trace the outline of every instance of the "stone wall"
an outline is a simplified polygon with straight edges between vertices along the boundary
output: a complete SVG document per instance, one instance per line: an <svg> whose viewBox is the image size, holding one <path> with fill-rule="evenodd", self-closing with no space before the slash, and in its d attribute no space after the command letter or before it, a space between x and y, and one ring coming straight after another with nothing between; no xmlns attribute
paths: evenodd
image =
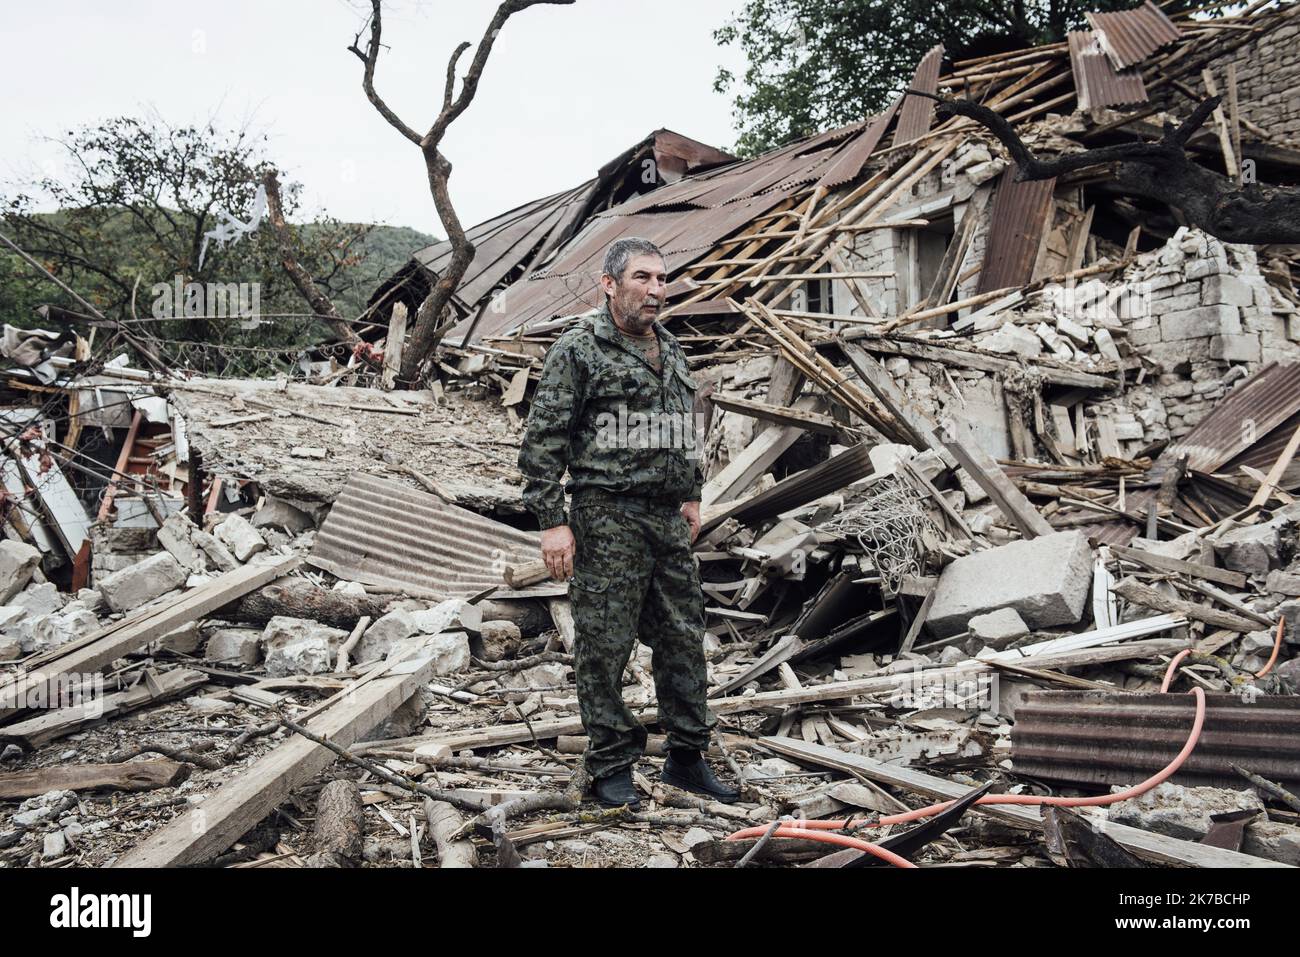
<svg viewBox="0 0 1300 957"><path fill-rule="evenodd" d="M1218 91L1226 97L1228 62L1236 63L1239 108L1243 117L1266 131L1273 137L1300 141L1300 9L1291 4L1260 37L1208 63ZM1187 97L1166 87L1164 93L1157 93L1154 100L1181 117L1189 113L1192 103ZM1197 75L1185 77L1183 82L1199 94L1205 90L1198 70Z"/></svg>

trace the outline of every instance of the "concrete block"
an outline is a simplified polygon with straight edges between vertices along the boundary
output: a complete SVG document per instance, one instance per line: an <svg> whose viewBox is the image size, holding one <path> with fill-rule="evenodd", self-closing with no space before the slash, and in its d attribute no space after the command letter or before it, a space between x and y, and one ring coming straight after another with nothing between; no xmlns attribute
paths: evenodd
<svg viewBox="0 0 1300 957"><path fill-rule="evenodd" d="M1242 331L1239 311L1235 306L1204 306L1163 315L1159 320L1163 341L1168 342L1221 335L1237 335Z"/></svg>
<svg viewBox="0 0 1300 957"><path fill-rule="evenodd" d="M116 612L126 612L183 585L187 577L187 572L169 552L164 551L112 574L97 582L97 588L103 595L110 608Z"/></svg>
<svg viewBox="0 0 1300 957"><path fill-rule="evenodd" d="M320 674L330 670L332 659L330 643L322 637L308 637L281 645L268 653L265 664L267 675L271 677L281 677L292 674Z"/></svg>
<svg viewBox="0 0 1300 957"><path fill-rule="evenodd" d="M1185 840L1199 841L1210 831L1211 815L1240 810L1264 810L1264 804L1253 791L1206 787L1184 787L1166 781L1137 797L1110 805L1108 819L1112 822L1140 828Z"/></svg>
<svg viewBox="0 0 1300 957"><path fill-rule="evenodd" d="M1246 828L1241 849L1244 853L1279 862L1295 867L1300 867L1300 827L1278 822L1265 820L1261 818L1251 822Z"/></svg>
<svg viewBox="0 0 1300 957"><path fill-rule="evenodd" d="M477 632L482 624L482 617L479 608L460 599L448 599L431 608L410 613L416 629L419 633L431 635L450 629L462 629L472 632Z"/></svg>
<svg viewBox="0 0 1300 957"><path fill-rule="evenodd" d="M26 587L40 562L41 554L37 548L22 542L5 539L0 541L0 605L8 605L11 599Z"/></svg>
<svg viewBox="0 0 1300 957"><path fill-rule="evenodd" d="M1213 544L1216 555L1224 567L1251 575L1266 576L1271 570L1288 564L1295 551L1296 526L1286 519L1275 519L1270 522L1233 529L1220 535Z"/></svg>
<svg viewBox="0 0 1300 957"><path fill-rule="evenodd" d="M397 610L380 617L369 626L357 646L353 660L357 663L366 663L383 659L396 646L420 632L411 613L406 611Z"/></svg>
<svg viewBox="0 0 1300 957"><path fill-rule="evenodd" d="M50 582L30 585L10 602L10 606L23 608L32 616L46 615L55 613L61 610L65 604L65 597L58 589L56 585Z"/></svg>
<svg viewBox="0 0 1300 957"><path fill-rule="evenodd" d="M204 655L206 660L216 663L230 665L256 665L260 657L262 632L255 629L245 628L221 628L213 631L208 639Z"/></svg>
<svg viewBox="0 0 1300 957"><path fill-rule="evenodd" d="M228 547L238 561L245 562L254 554L266 548L266 542L256 528L246 519L239 515L231 514L214 530L217 538Z"/></svg>
<svg viewBox="0 0 1300 957"><path fill-rule="evenodd" d="M1259 335L1247 333L1239 335L1221 335L1212 337L1210 341L1210 355L1216 359L1238 362L1259 362L1261 357L1261 348Z"/></svg>
<svg viewBox="0 0 1300 957"><path fill-rule="evenodd" d="M198 529L183 512L175 512L168 516L158 531L158 542L167 551L173 555L180 564L192 573L203 573L206 569L207 565L203 552L192 541L193 533Z"/></svg>
<svg viewBox="0 0 1300 957"><path fill-rule="evenodd" d="M1009 607L1018 613L1029 628L1040 628L1079 622L1091 586L1093 555L1085 536L1079 531L1065 531L1011 543L962 557L945 568L936 587L936 596L928 621L930 629L940 637L967 630L971 617Z"/></svg>
<svg viewBox="0 0 1300 957"><path fill-rule="evenodd" d="M973 617L969 620L968 628L972 635L986 645L1000 650L1016 639L1028 634L1029 630L1020 615L1012 608L1003 608L995 611Z"/></svg>
<svg viewBox="0 0 1300 957"><path fill-rule="evenodd" d="M1237 276L1226 274L1207 276L1201 284L1201 304L1206 305L1218 305L1249 306L1253 304L1254 296L1250 286Z"/></svg>

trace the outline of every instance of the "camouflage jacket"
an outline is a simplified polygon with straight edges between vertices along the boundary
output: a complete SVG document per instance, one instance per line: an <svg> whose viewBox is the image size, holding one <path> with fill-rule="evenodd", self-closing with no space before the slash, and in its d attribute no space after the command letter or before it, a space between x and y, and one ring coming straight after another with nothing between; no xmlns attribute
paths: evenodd
<svg viewBox="0 0 1300 957"><path fill-rule="evenodd" d="M695 386L682 348L658 321L653 325L660 342L662 375L622 336L605 305L599 312L583 317L561 335L548 352L530 412L517 465L527 480L522 498L544 529L567 523L564 490L575 496L588 489L682 503L701 499L702 477L693 411ZM560 484L567 466L570 478L566 487Z"/></svg>

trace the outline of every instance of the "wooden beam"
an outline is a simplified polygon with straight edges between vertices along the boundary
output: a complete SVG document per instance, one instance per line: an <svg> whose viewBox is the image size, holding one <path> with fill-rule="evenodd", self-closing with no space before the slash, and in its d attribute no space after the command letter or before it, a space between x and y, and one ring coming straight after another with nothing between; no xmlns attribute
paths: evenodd
<svg viewBox="0 0 1300 957"><path fill-rule="evenodd" d="M1114 388L1114 381L1098 375L1061 368L1042 362L1018 361L965 349L952 348L890 336L867 330L854 330L843 334L845 340L854 342L870 352L930 360L953 366L995 373L1017 371L1027 365L1047 382L1056 385L1097 390Z"/></svg>
<svg viewBox="0 0 1300 957"><path fill-rule="evenodd" d="M165 605L138 612L115 624L28 662L26 670L0 686L0 723L17 714L20 709L14 706L18 702L29 699L42 685L62 674L88 674L103 670L114 660L143 647L151 640L205 615L292 571L302 561L296 557L273 564L245 566L226 572L209 582L185 593Z"/></svg>
<svg viewBox="0 0 1300 957"><path fill-rule="evenodd" d="M116 860L116 868L171 867L201 863L224 851L276 808L295 788L305 784L336 760L335 752L300 735L294 735L245 769L200 804L177 815L169 823ZM379 666L387 670L313 719L306 727L313 733L345 749L382 721L434 676L436 661L431 654Z"/></svg>
<svg viewBox="0 0 1300 957"><path fill-rule="evenodd" d="M1013 522L1026 539L1054 533L1054 529L1005 474L997 463L979 445L968 445L957 440L954 435L949 441L945 435L951 434L951 429L936 429L934 435L952 455L978 485L986 492L1007 518Z"/></svg>
<svg viewBox="0 0 1300 957"><path fill-rule="evenodd" d="M1278 489L1284 473L1293 460L1300 445L1300 427L1297 427L1280 455L1268 472L1265 479L1248 504L1252 506L1263 506Z"/></svg>
<svg viewBox="0 0 1300 957"><path fill-rule="evenodd" d="M705 484L702 495L702 503L706 505L729 501L742 493L764 472L796 441L803 431L801 427L781 426L766 431L757 437L722 470Z"/></svg>
<svg viewBox="0 0 1300 957"><path fill-rule="evenodd" d="M713 394L710 398L714 405L721 409L763 420L831 436L837 436L846 428L829 415L785 406L773 405L757 401Z"/></svg>
<svg viewBox="0 0 1300 957"><path fill-rule="evenodd" d="M1248 580L1245 574L1202 564L1178 560L1159 554L1122 546L1113 545L1109 548L1117 557L1132 561L1151 569L1196 577L1236 588L1245 588Z"/></svg>
<svg viewBox="0 0 1300 957"><path fill-rule="evenodd" d="M970 790L967 786L905 767L887 764L868 757L788 738L764 737L759 742L779 754L907 790L935 800L956 800L966 795ZM1198 867L1288 867L1284 864L1262 858L1169 837L1155 832L1109 822L1094 822L1097 829L1130 851L1146 859L1162 863ZM1017 827L1039 832L1043 826L1040 808L1010 805L976 804L972 810Z"/></svg>

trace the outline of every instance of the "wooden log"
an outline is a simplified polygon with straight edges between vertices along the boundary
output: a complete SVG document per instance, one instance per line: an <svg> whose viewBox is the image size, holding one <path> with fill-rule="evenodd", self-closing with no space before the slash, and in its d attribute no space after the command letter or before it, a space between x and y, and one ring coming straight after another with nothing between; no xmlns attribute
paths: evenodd
<svg viewBox="0 0 1300 957"><path fill-rule="evenodd" d="M472 843L467 840L452 840L451 836L464 825L464 820L457 810L450 804L425 798L423 804L425 817L429 827L429 833L435 843L439 858L439 867L445 869L457 869L474 868L476 861L476 854Z"/></svg>
<svg viewBox="0 0 1300 957"><path fill-rule="evenodd" d="M332 868L353 868L361 863L365 829L364 807L358 787L352 780L336 779L323 786L318 797L312 840L313 854L306 859L309 867Z"/></svg>
<svg viewBox="0 0 1300 957"><path fill-rule="evenodd" d="M58 765L34 770L0 773L0 800L22 799L41 795L51 790L86 791L90 790L143 791L176 786L188 778L191 770L189 765L169 760L146 760L112 764Z"/></svg>
<svg viewBox="0 0 1300 957"><path fill-rule="evenodd" d="M521 589L550 578L550 572L544 561L539 560L520 564L506 566L503 573L503 578L507 585L516 589Z"/></svg>
<svg viewBox="0 0 1300 957"><path fill-rule="evenodd" d="M1171 613L1180 613L1191 619L1202 621L1215 627L1245 634L1259 630L1260 624L1244 617L1188 601L1167 596L1152 587L1130 578L1113 587L1113 592L1128 601L1156 610Z"/></svg>
<svg viewBox="0 0 1300 957"><path fill-rule="evenodd" d="M274 616L286 616L311 620L335 627L351 629L363 617L379 618L393 596L387 595L358 597L320 587L305 578L287 577L273 582L216 611L215 617L248 624L265 625Z"/></svg>

